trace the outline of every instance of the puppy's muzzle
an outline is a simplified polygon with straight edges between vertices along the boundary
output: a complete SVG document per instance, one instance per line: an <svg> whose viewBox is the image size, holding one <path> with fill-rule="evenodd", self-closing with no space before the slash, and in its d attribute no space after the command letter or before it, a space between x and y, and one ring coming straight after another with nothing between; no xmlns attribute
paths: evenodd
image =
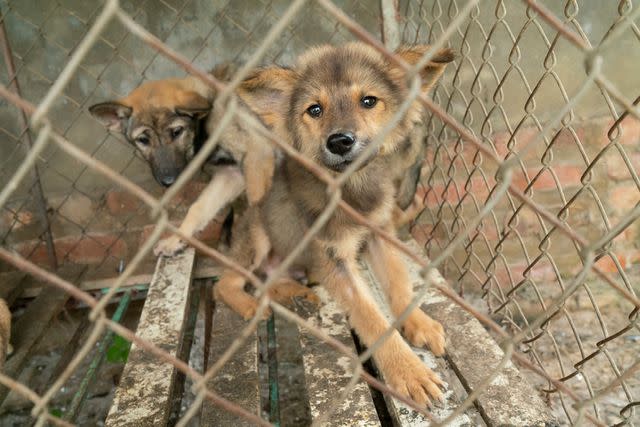
<svg viewBox="0 0 640 427"><path fill-rule="evenodd" d="M176 181L177 177L175 175L173 176L165 176L161 178L161 184L166 187L168 187L172 185Z"/></svg>
<svg viewBox="0 0 640 427"><path fill-rule="evenodd" d="M153 174L157 182L166 187L173 185L176 181L186 165L186 159L184 158L184 154L178 152L170 147L163 146L158 148L154 153L152 163L151 163Z"/></svg>
<svg viewBox="0 0 640 427"><path fill-rule="evenodd" d="M326 147L330 153L342 156L348 153L353 147L355 143L355 137L352 133L348 132L346 133L338 133L330 135L327 140Z"/></svg>

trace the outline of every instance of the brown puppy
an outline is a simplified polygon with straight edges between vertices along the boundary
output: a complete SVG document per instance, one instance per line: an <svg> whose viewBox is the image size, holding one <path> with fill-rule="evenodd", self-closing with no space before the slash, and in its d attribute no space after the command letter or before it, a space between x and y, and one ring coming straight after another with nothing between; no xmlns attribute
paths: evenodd
<svg viewBox="0 0 640 427"><path fill-rule="evenodd" d="M303 154L337 175L348 167L380 133L396 112L409 91L405 73L368 45L352 43L341 47L321 46L304 54L293 69L268 69L257 72L255 76L267 95L268 106L262 105L265 99L255 98L251 107L265 122ZM390 325L370 295L359 270L359 260L365 250L376 265L374 271L385 286L393 314L400 315L412 297L412 288L406 268L397 251L338 209L326 225L296 261L296 266L305 269L310 280L322 284L348 313L351 324L366 345L371 346ZM289 254L328 203L326 185L292 159L286 157L276 168L271 188L262 200L247 211L235 225L231 256L248 269L260 267L272 252L281 257ZM424 109L415 101L408 112L359 170L348 178L342 188L342 198L376 225L393 233L393 213L399 173L388 168L409 168L400 153L415 124L420 121ZM441 380L423 364L396 331L373 353L377 363L391 387L423 404L441 396ZM415 345L428 345L437 356L444 353L443 327L416 308L403 325L404 334ZM215 289L216 295L243 316L250 317L255 313L256 300L244 291L244 278L231 270L226 270ZM426 91L442 73L444 66L454 58L449 50L441 50L420 72ZM417 62L428 46L400 48L397 52L409 65Z"/></svg>
<svg viewBox="0 0 640 427"><path fill-rule="evenodd" d="M109 130L120 133L133 145L148 163L157 182L164 186L171 186L208 137L206 125L216 93L197 78L188 77L181 79L166 79L144 83L124 98L94 105L89 108L90 113L103 123ZM244 179L237 166L215 166L212 180L189 210L180 228L184 234L191 236L202 229L227 205L244 192ZM185 246L176 235L159 242L155 249L157 255L173 255ZM227 80L236 69L232 64L223 64L213 69L212 74L220 80ZM215 165L229 163L223 152L213 152L208 163Z"/></svg>

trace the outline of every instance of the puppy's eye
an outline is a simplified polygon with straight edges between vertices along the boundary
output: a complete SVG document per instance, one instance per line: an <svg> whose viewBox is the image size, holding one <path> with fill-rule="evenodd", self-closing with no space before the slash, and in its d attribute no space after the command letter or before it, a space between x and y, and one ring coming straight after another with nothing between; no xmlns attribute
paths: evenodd
<svg viewBox="0 0 640 427"><path fill-rule="evenodd" d="M148 137L146 135L142 135L135 139L135 141L139 144L145 146L149 145L150 141Z"/></svg>
<svg viewBox="0 0 640 427"><path fill-rule="evenodd" d="M322 114L322 107L318 104L314 104L310 106L306 110L309 115L310 115L315 118L319 118Z"/></svg>
<svg viewBox="0 0 640 427"><path fill-rule="evenodd" d="M175 139L183 133L184 129L182 126L179 126L171 129L171 137Z"/></svg>
<svg viewBox="0 0 640 427"><path fill-rule="evenodd" d="M361 105L365 108L373 108L376 104L378 100L376 97L372 96L364 96L361 100Z"/></svg>

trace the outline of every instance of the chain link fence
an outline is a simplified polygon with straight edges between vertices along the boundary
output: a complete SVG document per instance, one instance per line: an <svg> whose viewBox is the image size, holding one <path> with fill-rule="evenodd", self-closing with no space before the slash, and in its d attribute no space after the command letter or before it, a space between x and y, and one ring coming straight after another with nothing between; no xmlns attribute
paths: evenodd
<svg viewBox="0 0 640 427"><path fill-rule="evenodd" d="M586 248L593 248L595 265L613 281L633 294L638 288L638 203L640 199L637 118L625 108L637 102L638 78L627 73L627 54L640 48L639 32L632 2L550 2L551 14L541 16L531 2L497 2L476 6L449 42L460 54L455 73L450 70L433 98L490 152L485 154L439 119L430 122L428 165L423 182L425 209L412 230L431 256L436 256L456 237L469 233L443 265L444 274L470 300L482 300L481 306L512 334L521 337L518 347L542 370L566 384L584 399L592 399L611 382L617 382L616 392L601 401L593 400L590 410L609 423L632 419L631 410L638 402L638 376L623 376L637 362L638 306L619 295L599 274L579 274L586 263ZM460 12L465 2L401 2L404 41L436 40ZM510 192L471 230L467 230L497 187L496 174L505 163L512 167L512 184L530 200L554 215L559 223L553 224ZM561 419L573 420L570 403L552 384L541 384ZM561 230L566 227L582 237L582 243ZM629 94L629 100L620 103L619 93ZM617 94L603 75L615 82ZM593 76L597 66L606 74Z"/></svg>
<svg viewBox="0 0 640 427"><path fill-rule="evenodd" d="M630 2L578 2L399 0L393 24L385 19L387 29L396 26L403 43L425 42L450 46L459 54L431 98L419 98L433 114L428 122L427 151L420 190L424 207L410 231L431 258L430 262L381 230L374 229L426 269L439 268L456 289L430 284L479 319L502 342L506 352L539 387L560 420L570 423L631 424L638 419L638 311L640 184L638 81L633 53L639 50L638 6ZM86 2L70 0L46 1L0 1L5 65L1 70L0 131L5 142L0 148L0 273L13 290L9 299L14 301L34 278L57 288L89 307L90 334L47 390L34 391L16 379L0 373L0 383L33 402L32 416L39 424L69 425L50 411L49 404L106 330L115 332L180 370L194 382L200 403L204 398L263 426L268 423L203 386L222 367L218 364L203 374L151 344L138 339L131 329L108 318L105 308L132 274L153 270L152 246L165 229L177 233L175 225L207 179L195 176L172 201L165 200L144 163L126 143L108 134L87 112L88 105L123 96L145 80L194 74L220 89L223 85L205 72L223 61L288 64L310 45L360 39L393 56L382 44L383 16L379 2L172 0ZM311 330L331 346L355 359L354 375L362 374L362 360L285 308L263 298L262 311L267 305L287 319ZM104 296L86 292L75 286L84 280L117 276L114 286ZM357 221L364 220L335 194L325 213L342 208ZM192 238L188 241L216 261L226 262L219 252ZM273 143L308 167L308 163L274 138ZM220 225L201 240L215 242ZM335 181L320 174L330 189L337 189ZM243 116L243 111L229 107L226 114ZM469 398L459 406L460 412L474 403ZM263 283L245 270L258 289ZM374 380L365 378L374 386L391 393ZM179 422L186 425L192 410ZM220 360L232 357L233 347Z"/></svg>

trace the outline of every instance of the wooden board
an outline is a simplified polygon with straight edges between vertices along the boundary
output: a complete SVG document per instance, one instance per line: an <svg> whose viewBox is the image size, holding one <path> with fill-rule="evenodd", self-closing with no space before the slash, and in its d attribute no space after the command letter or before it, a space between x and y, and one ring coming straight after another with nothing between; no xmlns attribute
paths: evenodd
<svg viewBox="0 0 640 427"><path fill-rule="evenodd" d="M163 362L133 344L111 407L105 423L107 427L135 426L140 427L165 425L170 414L177 369L173 365ZM176 356L180 354L187 309L189 305L189 293L196 252L191 248L172 258L159 258L153 278L151 282L136 333L140 337L160 347L171 354Z"/></svg>
<svg viewBox="0 0 640 427"><path fill-rule="evenodd" d="M459 377L464 387L470 392L483 381L486 376L499 365L504 353L478 320L462 308L435 291L431 291L429 297L425 299L424 309L445 327L448 351L447 358ZM539 394L523 376L510 360L503 370L484 390L478 398L476 406L487 425L493 426L510 425L526 426L557 425L548 407L541 398ZM432 271L432 280L445 284L445 279L436 271Z"/></svg>
<svg viewBox="0 0 640 427"><path fill-rule="evenodd" d="M278 404L281 427L295 427L303 425L310 425L312 420L305 378L304 365L299 333L297 325L274 313L275 339L276 348L275 355L277 362Z"/></svg>
<svg viewBox="0 0 640 427"><path fill-rule="evenodd" d="M458 405L463 397L455 392L455 388L450 383L455 377L455 373L446 366L441 359L436 358L432 353L425 349L412 347L414 351L429 368L437 373L448 385L444 394L444 404L432 407L430 411L435 420L442 420L449 416ZM430 420L398 400L385 395L391 417L396 425L403 426L430 426ZM392 316L382 289L369 268L364 272L371 285L372 294L387 317L391 320ZM471 426L476 425L473 407L469 413L463 413L450 422L447 426ZM419 274L419 267L405 256L405 258L414 287L423 282Z"/></svg>
<svg viewBox="0 0 640 427"><path fill-rule="evenodd" d="M358 382L356 386L347 399L341 402L336 402L339 392L348 384L352 377L351 362L350 358L340 353L305 330L300 330L300 340L303 354L305 377L308 390L309 404L313 418L332 410L327 425L333 426L381 426L368 385L363 381ZM319 286L314 289L321 299L323 305L318 309L312 306L299 304L296 308L296 312L329 335L356 351L350 329L343 313L334 301L330 300L325 289Z"/></svg>
<svg viewBox="0 0 640 427"><path fill-rule="evenodd" d="M257 339L255 333L247 339L239 350L207 384L209 388L223 397L255 414L259 414L260 399L257 360ZM247 324L239 315L222 303L216 303L213 315L211 336L207 358L208 368L215 363ZM250 422L231 413L205 399L203 403L200 426L252 426Z"/></svg>
<svg viewBox="0 0 640 427"><path fill-rule="evenodd" d="M32 279L25 277L25 273L19 272L12 272L0 274L0 291L9 294L11 284L24 278L25 282L21 285L22 289L20 297L25 298L30 298L38 296L43 287ZM199 261L192 275L193 280L200 279L211 278L217 276L221 273L222 269L211 262L205 262ZM78 286L81 290L88 291L93 291L105 289L110 287L117 281L117 277L103 279L89 280L81 281ZM121 286L123 288L149 284L152 280L154 276L155 272L144 273L131 275Z"/></svg>

